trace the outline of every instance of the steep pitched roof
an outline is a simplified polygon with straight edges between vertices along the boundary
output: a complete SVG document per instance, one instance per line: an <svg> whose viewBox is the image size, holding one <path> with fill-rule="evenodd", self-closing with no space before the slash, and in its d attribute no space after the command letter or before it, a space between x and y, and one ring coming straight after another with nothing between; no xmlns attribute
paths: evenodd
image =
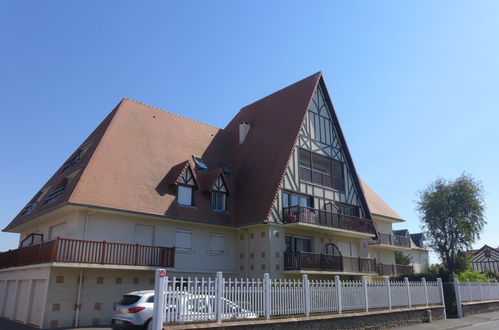
<svg viewBox="0 0 499 330"><path fill-rule="evenodd" d="M415 244L417 246L421 248L425 247L423 245L424 237L424 233L416 233L414 234L410 234L410 236L412 240Z"/></svg>
<svg viewBox="0 0 499 330"><path fill-rule="evenodd" d="M270 210L286 168L311 99L321 76L319 72L272 94L241 109L225 129L230 139L231 147L231 165L234 169L232 174L234 178L233 195L237 197L235 206L237 223L261 222L267 219ZM239 125L242 121L251 124L250 130L243 144L239 145Z"/></svg>
<svg viewBox="0 0 499 330"><path fill-rule="evenodd" d="M80 172L72 179L57 203L46 210L52 209L65 203L87 206L93 206L216 223L231 225L260 222L267 219L294 147L312 97L319 84L326 90L322 74L318 72L243 108L223 130L128 99L123 99L87 140L95 141L81 161ZM192 169L199 187L200 198L196 200L196 208L180 207L176 202L175 182L188 165ZM233 197L228 200L228 213L212 213L210 199L202 196L206 184L211 182L220 174ZM34 211L29 217L17 216L4 230L8 231L40 214ZM347 158L359 191L362 190L340 128L338 127ZM249 123L251 128L244 142L239 145L239 125L242 121ZM201 156L211 171L199 171L192 160L193 155ZM220 169L220 163L226 163L230 168L231 174L225 176ZM370 218L369 209L362 193L360 197ZM61 180L57 174L49 182Z"/></svg>
<svg viewBox="0 0 499 330"><path fill-rule="evenodd" d="M409 237L409 231L407 229L403 229L401 230L393 230L394 235L401 236Z"/></svg>
<svg viewBox="0 0 499 330"><path fill-rule="evenodd" d="M405 221L396 213L379 195L375 193L373 189L369 186L362 180L360 179L364 193L368 203L370 211L374 214L390 218L401 221Z"/></svg>

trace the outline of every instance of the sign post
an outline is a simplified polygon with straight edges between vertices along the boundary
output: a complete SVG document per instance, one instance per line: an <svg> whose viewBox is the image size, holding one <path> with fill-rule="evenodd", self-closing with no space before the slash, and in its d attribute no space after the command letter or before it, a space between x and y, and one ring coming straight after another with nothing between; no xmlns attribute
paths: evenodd
<svg viewBox="0 0 499 330"><path fill-rule="evenodd" d="M155 272L154 304L153 311L153 317L151 322L153 322L152 327L153 330L162 330L164 321L165 307L165 290L167 278L165 269L157 269Z"/></svg>

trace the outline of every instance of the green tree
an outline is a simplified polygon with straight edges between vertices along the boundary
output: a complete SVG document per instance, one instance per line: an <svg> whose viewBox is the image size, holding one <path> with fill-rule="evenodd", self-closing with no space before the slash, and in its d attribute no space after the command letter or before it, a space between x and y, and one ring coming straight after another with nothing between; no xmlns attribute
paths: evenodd
<svg viewBox="0 0 499 330"><path fill-rule="evenodd" d="M395 254L395 263L401 265L409 265L411 262L411 257L410 255L406 255L403 253L399 251L396 251Z"/></svg>
<svg viewBox="0 0 499 330"><path fill-rule="evenodd" d="M429 246L439 255L444 267L453 273L458 273L467 269L467 262L463 251L470 249L473 243L479 238L486 221L484 217L484 194L482 184L466 173L454 180L447 180L438 178L425 189L419 193L419 199L416 210L421 214L422 228L426 234Z"/></svg>

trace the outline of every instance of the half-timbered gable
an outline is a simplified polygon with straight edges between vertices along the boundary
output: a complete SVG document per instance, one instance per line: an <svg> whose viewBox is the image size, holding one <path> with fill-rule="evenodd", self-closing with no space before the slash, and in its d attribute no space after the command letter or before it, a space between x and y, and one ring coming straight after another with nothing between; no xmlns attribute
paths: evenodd
<svg viewBox="0 0 499 330"><path fill-rule="evenodd" d="M362 204L360 198L361 191L355 183L356 177L347 160L347 151L339 136L340 128L323 86L319 84L312 98L302 126L297 138L297 142L287 167L281 187L282 191L273 206L272 215L274 221L282 221L282 209L288 207L292 207L297 203L301 206L305 206L313 208L365 218L369 213ZM301 196L290 200L287 193L296 193Z"/></svg>
<svg viewBox="0 0 499 330"><path fill-rule="evenodd" d="M484 272L489 270L499 272L499 252L498 250L488 246L489 245L484 245L483 247L475 252L473 256L472 263L472 267L474 271Z"/></svg>

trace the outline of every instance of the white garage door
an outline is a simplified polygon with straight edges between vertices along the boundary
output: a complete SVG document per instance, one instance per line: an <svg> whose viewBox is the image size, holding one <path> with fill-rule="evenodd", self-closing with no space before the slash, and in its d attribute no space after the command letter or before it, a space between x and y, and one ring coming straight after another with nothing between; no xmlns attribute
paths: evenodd
<svg viewBox="0 0 499 330"><path fill-rule="evenodd" d="M29 280L20 280L18 283L17 295L15 311L14 315L14 319L22 322L26 322L28 305L29 301Z"/></svg>
<svg viewBox="0 0 499 330"><path fill-rule="evenodd" d="M11 281L7 281L7 288L5 298L4 317L11 319L13 318L15 307L14 302L15 304L16 288L16 281L12 280Z"/></svg>
<svg viewBox="0 0 499 330"><path fill-rule="evenodd" d="M3 281L0 281L0 317L3 317L4 305L6 293L6 286L7 282L5 280L1 280Z"/></svg>
<svg viewBox="0 0 499 330"><path fill-rule="evenodd" d="M33 325L42 327L42 321L44 301L44 295L46 287L46 280L33 280L32 287L31 297L30 302L31 303L30 312L27 322Z"/></svg>

